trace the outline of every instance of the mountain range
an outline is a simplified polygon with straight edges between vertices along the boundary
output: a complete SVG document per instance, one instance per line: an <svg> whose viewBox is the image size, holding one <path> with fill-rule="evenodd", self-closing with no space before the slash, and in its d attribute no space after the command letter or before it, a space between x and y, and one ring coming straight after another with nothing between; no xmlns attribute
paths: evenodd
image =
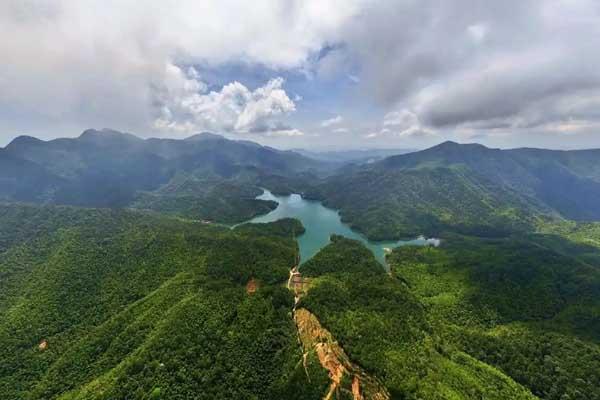
<svg viewBox="0 0 600 400"><path fill-rule="evenodd" d="M87 130L79 138L44 141L22 135L0 151L0 344L0 398L13 400L204 399L350 399L354 400L487 399L600 400L600 222L600 150L558 151L535 149L502 150L447 142L425 150L376 159L323 160L203 132L183 140L142 138L110 130ZM299 266L299 236L313 228L289 217L270 223L237 223L274 209L278 203L255 199L264 187L278 194L300 193L338 209L343 219L372 239L395 239L425 234L439 238L440 247L411 245L388 249L386 270L361 242L335 235L315 256Z"/></svg>
<svg viewBox="0 0 600 400"><path fill-rule="evenodd" d="M511 150L491 149L478 144L461 144L447 142L422 151L388 157L378 162L346 168L327 178L307 194L311 197L321 199L331 206L340 210L344 219L371 237L377 239L408 237L423 233L437 236L446 230L483 235L502 235L514 231L533 230L540 219L600 220L600 150L560 151L522 148Z"/></svg>

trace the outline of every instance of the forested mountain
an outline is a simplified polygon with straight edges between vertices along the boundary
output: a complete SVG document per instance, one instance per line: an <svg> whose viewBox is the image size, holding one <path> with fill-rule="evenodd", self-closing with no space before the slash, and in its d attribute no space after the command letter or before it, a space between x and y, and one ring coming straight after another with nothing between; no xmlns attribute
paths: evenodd
<svg viewBox="0 0 600 400"><path fill-rule="evenodd" d="M370 237L379 239L404 237L424 233L434 235L449 231L488 236L504 235L511 232L532 230L539 222L539 218L565 218L579 220L600 220L600 150L560 151L529 149L502 150L489 148L476 144L462 145L449 141L423 151L390 157L373 164L349 168L329 178L308 193L310 197L322 199L333 207L341 210L343 218Z"/></svg>
<svg viewBox="0 0 600 400"><path fill-rule="evenodd" d="M326 372L316 369L312 387L307 380L293 322L289 315L293 302L292 294L281 285L295 261L296 247L287 224L297 227L292 220L261 226L261 236L246 228L236 231L139 212L13 205L0 207L0 230L4 239L0 260L0 392L2 399L78 399L301 398L311 391L319 391L318 378L327 379ZM254 282L255 292L247 292L246 284ZM25 226L14 226L23 219L30 223Z"/></svg>
<svg viewBox="0 0 600 400"><path fill-rule="evenodd" d="M594 201L600 179L598 151L495 150L476 145L445 143L425 151L390 157L374 163L347 165L331 176L331 165L251 143L231 141L212 134L200 134L184 140L146 139L111 131L86 131L80 138L45 141L20 136L0 152L0 316L0 395L2 399L106 400L111 399L421 399L600 399L600 223L573 219L595 219L598 205ZM285 218L272 223L238 225L233 228L197 219L234 223L275 208L276 202L256 200L260 185L279 193L300 192L341 209L342 217L373 238L413 237L422 233L442 238L440 247L398 247L387 255L388 272L360 242L333 235L330 243L299 267L298 237L306 231L299 220Z"/></svg>
<svg viewBox="0 0 600 400"><path fill-rule="evenodd" d="M469 237L452 236L443 248L423 248L409 247L396 249L389 259L394 275L403 281L427 309L428 320L434 330L444 337L446 345L459 350L502 371L537 396L546 399L599 399L600 394L598 390L600 353L599 341L600 277L599 248L586 245L553 235L527 235L504 239L485 239ZM586 261L579 258L583 254L590 256Z"/></svg>
<svg viewBox="0 0 600 400"><path fill-rule="evenodd" d="M189 217L227 222L243 220L269 209L266 203L252 200L261 192L255 186L265 180L275 180L304 173L319 172L329 168L328 164L310 159L293 152L281 151L246 141L234 141L209 133L198 134L183 140L161 139L141 139L133 135L107 130L86 130L79 138L44 141L26 136L17 137L0 152L0 199L53 204L61 204L97 207L120 207L131 206L181 214Z"/></svg>
<svg viewBox="0 0 600 400"><path fill-rule="evenodd" d="M390 156L409 153L415 151L408 149L368 149L346 150L330 150L320 151L300 149L292 150L307 157L322 161L335 162L340 164L349 163L354 163L359 164L375 162Z"/></svg>

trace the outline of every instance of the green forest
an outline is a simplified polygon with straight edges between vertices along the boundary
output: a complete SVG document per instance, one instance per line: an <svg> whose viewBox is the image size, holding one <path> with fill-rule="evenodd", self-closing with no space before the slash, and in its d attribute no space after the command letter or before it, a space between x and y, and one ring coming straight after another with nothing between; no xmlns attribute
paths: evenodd
<svg viewBox="0 0 600 400"><path fill-rule="evenodd" d="M23 137L0 153L0 163L13 169L0 170L0 325L0 398L12 400L305 399L402 400L513 399L600 400L600 223L595 220L598 173L590 153L505 151L448 143L423 151L335 169L329 164L253 144L204 135L180 141L148 140L92 131L72 140L40 142ZM340 210L341 218L370 239L411 239L421 234L439 239L439 245L403 246L388 249L385 268L362 243L336 234L312 259L299 260L301 237L311 229L297 219L285 218L269 223L243 223L278 207L276 202L255 199L264 188L283 195L298 193ZM136 171L146 166L156 172L152 180L142 182ZM564 179L568 184L564 197L550 183ZM109 161L116 156L131 156L116 166ZM15 179L14 171L23 171L23 179Z"/></svg>

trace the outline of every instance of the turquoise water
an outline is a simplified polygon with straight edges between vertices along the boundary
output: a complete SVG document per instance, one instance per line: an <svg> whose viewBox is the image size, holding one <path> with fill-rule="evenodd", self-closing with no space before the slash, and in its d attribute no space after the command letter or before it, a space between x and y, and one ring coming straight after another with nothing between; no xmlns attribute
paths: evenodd
<svg viewBox="0 0 600 400"><path fill-rule="evenodd" d="M337 211L323 206L321 202L306 200L297 194L286 196L276 196L266 189L257 199L277 201L278 207L267 214L256 217L247 222L254 223L263 223L272 222L284 218L296 218L300 220L307 232L297 237L300 251L301 263L305 262L330 242L330 235L336 234L360 241L373 252L378 261L385 266L385 249L410 244L415 245L440 244L438 239L426 239L422 237L408 241L397 241L375 242L369 240L361 234L352 230L348 225L343 223Z"/></svg>

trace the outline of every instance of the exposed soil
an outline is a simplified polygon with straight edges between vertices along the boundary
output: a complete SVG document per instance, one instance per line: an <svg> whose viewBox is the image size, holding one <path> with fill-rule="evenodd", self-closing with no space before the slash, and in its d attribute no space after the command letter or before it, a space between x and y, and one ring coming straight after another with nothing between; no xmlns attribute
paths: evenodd
<svg viewBox="0 0 600 400"><path fill-rule="evenodd" d="M253 278L252 278L247 282L246 287L246 292L249 296L250 295L254 293L259 289L259 285L257 281Z"/></svg>
<svg viewBox="0 0 600 400"><path fill-rule="evenodd" d="M330 399L341 390L346 390L350 392L355 400L373 399L380 400L386 400L390 398L389 394L385 388L378 380L364 372L361 368L351 362L347 355L328 330L323 328L316 317L306 309L301 308L294 311L294 318L298 331L299 338L305 354L314 351L317 355L321 366L328 371L331 382L325 400ZM343 376L349 376L352 382L351 387L345 388L341 387Z"/></svg>
<svg viewBox="0 0 600 400"><path fill-rule="evenodd" d="M48 341L45 339L44 339L39 343L38 348L38 350L43 352L43 351L47 350L48 346Z"/></svg>

